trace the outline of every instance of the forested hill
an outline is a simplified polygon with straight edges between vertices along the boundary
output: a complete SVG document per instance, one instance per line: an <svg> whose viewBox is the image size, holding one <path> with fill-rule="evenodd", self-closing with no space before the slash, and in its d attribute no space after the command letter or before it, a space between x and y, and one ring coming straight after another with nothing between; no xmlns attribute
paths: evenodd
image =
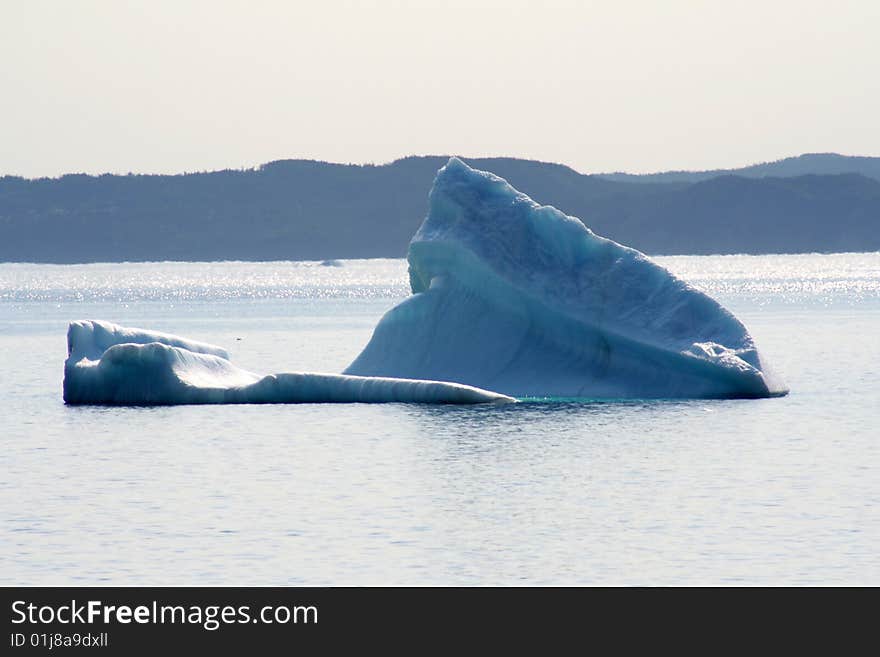
<svg viewBox="0 0 880 657"><path fill-rule="evenodd" d="M622 182L656 183L665 182L693 183L725 175L733 175L752 178L775 177L791 177L810 174L827 175L855 173L880 181L880 157L846 156L834 153L810 153L794 157L752 165L736 169L722 169L702 171L671 171L649 174L636 174L622 173L600 174L602 178Z"/></svg>
<svg viewBox="0 0 880 657"><path fill-rule="evenodd" d="M345 165L303 160L276 161L256 169L173 175L68 175L54 179L0 178L0 261L75 263L101 261L190 260L317 260L331 258L401 257L427 210L427 195L437 169L445 163L447 156L405 158L386 165ZM533 198L581 218L593 231L652 254L880 251L880 181L858 174L750 178L727 174L696 182L624 182L580 174L565 166L511 158L465 159L470 165L496 173Z"/></svg>

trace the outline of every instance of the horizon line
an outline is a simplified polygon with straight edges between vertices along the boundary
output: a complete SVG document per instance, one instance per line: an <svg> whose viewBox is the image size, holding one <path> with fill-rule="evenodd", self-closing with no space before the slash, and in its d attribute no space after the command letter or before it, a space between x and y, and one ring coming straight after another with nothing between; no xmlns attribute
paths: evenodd
<svg viewBox="0 0 880 657"><path fill-rule="evenodd" d="M389 166L408 159L446 158L457 157L466 161L473 160L500 159L517 160L564 167L584 176L616 176L645 177L664 174L696 174L712 172L732 172L756 166L776 163L808 156L834 156L848 158L880 159L880 155L867 155L845 154L833 151L805 152L795 155L784 156L777 159L754 162L740 166L722 167L703 169L681 169L673 168L637 173L619 170L615 171L583 172L566 163L509 155L491 155L467 156L454 153L446 154L410 154L384 162L339 162L308 157L293 157L270 160L251 166L231 167L195 170L146 172L123 171L92 173L81 171L71 171L55 175L31 177L12 173L0 174L0 180L7 178L19 178L27 181L56 180L70 176L85 176L93 178L108 176L140 176L149 177L201 175L216 173L257 171L269 165L285 162L306 162L336 166L359 167L380 167Z"/></svg>

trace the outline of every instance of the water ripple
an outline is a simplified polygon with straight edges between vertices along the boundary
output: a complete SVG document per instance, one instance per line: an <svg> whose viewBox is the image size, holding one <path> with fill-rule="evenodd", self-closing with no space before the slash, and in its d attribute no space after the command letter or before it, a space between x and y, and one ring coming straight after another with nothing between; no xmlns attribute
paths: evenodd
<svg viewBox="0 0 880 657"><path fill-rule="evenodd" d="M106 263L71 265L0 263L0 302L132 302L141 301L182 302L242 299L362 299L399 298L409 293L406 261L402 259L336 260L337 266L327 266L317 261L237 262L191 263L187 262L133 263ZM800 304L808 302L824 305L856 304L868 300L880 300L880 253L835 254L695 256L669 256L655 258L659 263L703 291L720 298L738 297L759 304Z"/></svg>

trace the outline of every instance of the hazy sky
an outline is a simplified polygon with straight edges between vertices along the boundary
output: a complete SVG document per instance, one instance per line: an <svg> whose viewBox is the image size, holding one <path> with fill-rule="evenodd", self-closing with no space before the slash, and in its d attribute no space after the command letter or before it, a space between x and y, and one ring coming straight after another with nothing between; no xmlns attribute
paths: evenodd
<svg viewBox="0 0 880 657"><path fill-rule="evenodd" d="M565 163L583 172L736 166L807 152L880 155L880 1L698 1L694 0L573 2L551 0L348 2L334 0L247 2L0 0L0 174L52 176L67 172L172 172L248 167L276 159L301 157L343 162L386 162L408 154L510 155Z"/></svg>

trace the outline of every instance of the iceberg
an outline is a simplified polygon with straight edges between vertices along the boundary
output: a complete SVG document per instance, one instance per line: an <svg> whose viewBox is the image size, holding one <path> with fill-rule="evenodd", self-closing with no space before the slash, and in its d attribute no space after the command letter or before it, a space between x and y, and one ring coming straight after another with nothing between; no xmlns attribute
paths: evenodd
<svg viewBox="0 0 880 657"><path fill-rule="evenodd" d="M262 376L234 366L223 348L164 333L123 327L103 321L76 321L69 325L63 392L67 404L113 404L136 405L237 403L399 402L464 404L540 399L760 398L787 394L787 388L771 374L746 327L722 305L633 249L594 234L581 221L550 206L541 206L492 173L475 170L453 157L437 174L429 196L429 213L410 243L408 258L411 296L385 314L365 348L343 374L285 373Z"/></svg>
<svg viewBox="0 0 880 657"><path fill-rule="evenodd" d="M746 327L724 307L639 252L593 233L581 221L550 206L541 206L496 175L472 169L454 156L438 173L429 196L429 212L409 245L408 258L411 296L385 314L375 329L370 342L344 373L352 375L428 379L462 383L520 398L624 399L629 398L759 398L784 394L788 391L770 375Z"/></svg>
<svg viewBox="0 0 880 657"><path fill-rule="evenodd" d="M64 365L63 398L67 404L144 405L248 403L400 402L442 404L466 404L515 401L507 396L456 383L395 378L315 373L286 373L261 376L236 367L230 361L228 353L222 348L164 333L123 327L108 322L88 320L71 322L68 329L68 357Z"/></svg>

